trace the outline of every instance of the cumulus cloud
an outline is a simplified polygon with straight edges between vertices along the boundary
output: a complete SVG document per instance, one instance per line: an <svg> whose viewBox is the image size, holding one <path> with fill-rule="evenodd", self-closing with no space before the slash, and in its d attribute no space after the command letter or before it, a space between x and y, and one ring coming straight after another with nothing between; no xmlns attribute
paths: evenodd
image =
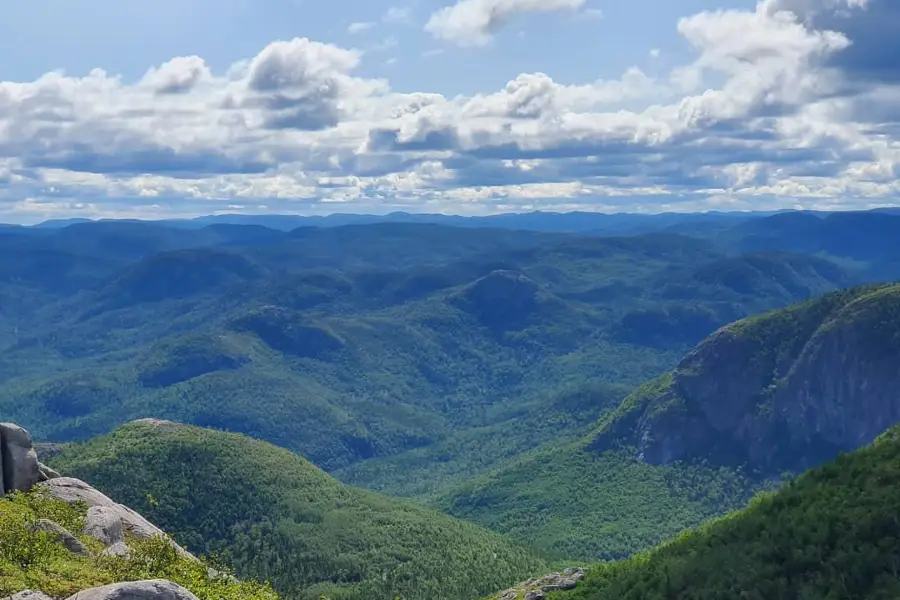
<svg viewBox="0 0 900 600"><path fill-rule="evenodd" d="M564 84L545 73L520 73L498 90L454 98L430 92L399 93L387 81L357 76L361 52L303 38L274 42L219 74L198 56L178 57L150 69L133 84L98 69L80 77L54 72L29 82L0 82L0 210L3 220L35 220L52 216L174 216L230 210L331 212L337 209L488 212L535 209L672 210L785 206L862 207L894 202L900 190L900 86L879 45L870 42L896 12L891 0L762 0L751 10L705 11L672 24L695 51L689 62L653 76L633 66L616 78Z"/></svg>
<svg viewBox="0 0 900 600"><path fill-rule="evenodd" d="M480 46L489 43L493 33L515 15L524 13L568 11L575 11L585 6L586 0L459 0L456 4L443 8L432 14L425 26L426 31L438 38L463 46Z"/></svg>

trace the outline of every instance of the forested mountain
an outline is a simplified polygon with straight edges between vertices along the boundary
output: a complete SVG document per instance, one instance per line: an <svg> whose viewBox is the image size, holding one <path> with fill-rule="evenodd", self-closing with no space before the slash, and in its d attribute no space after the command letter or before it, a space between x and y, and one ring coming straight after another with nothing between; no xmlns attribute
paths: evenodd
<svg viewBox="0 0 900 600"><path fill-rule="evenodd" d="M597 565L589 573L584 583L570 593L563 592L553 597L569 600L659 600L675 598L797 598L870 600L896 598L900 593L900 526L895 509L900 500L900 429L894 428L878 438L871 446L842 456L795 479L774 493L766 493L753 500L749 507L681 535L659 547L627 560Z"/></svg>
<svg viewBox="0 0 900 600"><path fill-rule="evenodd" d="M532 215L461 222L429 217L316 221L216 219L174 223L110 222L49 223L37 228L0 228L0 413L48 442L91 442L66 446L55 463L148 514L194 550L219 556L247 577L270 579L287 598L469 598L482 595L569 560L624 559L705 520L744 506L754 494L868 442L900 419L895 392L900 354L900 291L886 282L900 276L900 256L891 244L900 216L876 213L605 217L585 226L578 215ZM350 487L348 483L412 500L398 500ZM144 416L186 423L158 421L124 424Z"/></svg>
<svg viewBox="0 0 900 600"><path fill-rule="evenodd" d="M270 580L283 598L317 600L321 597L352 599L401 597L409 600L474 598L546 568L544 561L521 545L476 526L415 505L343 485L293 453L243 436L158 421L134 422L83 445L70 446L52 460L58 470L90 482L101 491L138 510L194 553L213 555L233 566L241 577Z"/></svg>
<svg viewBox="0 0 900 600"><path fill-rule="evenodd" d="M897 386L900 360L900 285L883 285L852 288L737 322L717 331L691 351L672 371L636 389L615 409L598 420L595 430L576 442L551 443L463 484L436 501L450 513L514 535L548 551L587 558L623 556L671 536L709 516L740 507L757 490L866 444L900 420Z"/></svg>
<svg viewBox="0 0 900 600"><path fill-rule="evenodd" d="M889 270L884 255L847 257L782 251L741 254L747 226L770 217L743 216L700 234L657 232L623 238L401 222L276 230L257 225L212 224L196 228L144 222L73 223L62 227L18 228L0 232L0 345L0 409L47 440L81 440L147 415L248 433L292 449L351 482L403 495L425 496L551 439L576 439L632 386L673 367L680 355L719 326L744 316L878 277ZM480 452L472 441L489 434L500 439L493 453ZM890 215L864 213L861 219L889 219ZM558 427L534 427L550 418Z"/></svg>

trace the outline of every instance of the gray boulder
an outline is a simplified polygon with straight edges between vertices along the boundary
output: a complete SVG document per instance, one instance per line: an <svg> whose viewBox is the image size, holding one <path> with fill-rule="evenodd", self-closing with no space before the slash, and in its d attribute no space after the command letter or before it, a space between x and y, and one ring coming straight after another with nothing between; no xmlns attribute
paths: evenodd
<svg viewBox="0 0 900 600"><path fill-rule="evenodd" d="M28 431L21 427L12 423L0 423L0 464L2 464L2 492L6 493L17 490L22 491L28 491L41 480L37 456L33 446L32 439Z"/></svg>
<svg viewBox="0 0 900 600"><path fill-rule="evenodd" d="M84 590L71 596L66 600L199 600L195 595L178 585L164 580L146 580L148 581L125 582Z"/></svg>
<svg viewBox="0 0 900 600"><path fill-rule="evenodd" d="M40 519L31 527L34 531L47 533L55 542L62 545L71 552L79 555L89 557L93 556L89 549L70 532L60 525L50 520L44 519Z"/></svg>
<svg viewBox="0 0 900 600"><path fill-rule="evenodd" d="M51 468L39 462L38 465L39 469L40 481L45 481L50 479L57 478L61 476L58 472Z"/></svg>
<svg viewBox="0 0 900 600"><path fill-rule="evenodd" d="M125 557L129 555L131 551L130 547L125 542L117 542L105 549L100 555L106 557Z"/></svg>
<svg viewBox="0 0 900 600"><path fill-rule="evenodd" d="M99 541L108 547L124 541L124 529L123 522L118 510L108 506L92 506L88 509L83 533Z"/></svg>
<svg viewBox="0 0 900 600"><path fill-rule="evenodd" d="M39 486L47 489L52 497L71 503L82 501L90 507L104 507L109 509L120 519L125 531L139 538L146 539L161 536L168 540L180 555L190 559L197 560L194 556L182 548L160 529L151 523L137 512L123 505L117 503L99 491L82 481L74 478L66 477L60 477L39 483Z"/></svg>
<svg viewBox="0 0 900 600"><path fill-rule="evenodd" d="M19 592L15 594L10 597L3 598L2 600L51 600L53 599L41 592L29 590L24 590L26 591Z"/></svg>

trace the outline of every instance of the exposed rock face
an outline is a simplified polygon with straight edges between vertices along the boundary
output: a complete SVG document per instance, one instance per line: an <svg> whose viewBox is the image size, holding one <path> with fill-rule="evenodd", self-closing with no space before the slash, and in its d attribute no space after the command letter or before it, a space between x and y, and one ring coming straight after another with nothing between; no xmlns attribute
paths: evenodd
<svg viewBox="0 0 900 600"><path fill-rule="evenodd" d="M839 292L792 308L737 323L716 332L683 359L668 384L636 402L596 438L594 447L601 450L621 442L637 447L641 458L656 465L701 458L715 464L745 464L770 476L786 470L799 471L829 460L840 452L853 450L869 443L900 419L900 286L896 285Z"/></svg>
<svg viewBox="0 0 900 600"><path fill-rule="evenodd" d="M124 557L131 551L124 541L125 530L139 538L164 537L182 556L195 560L196 558L178 545L161 530L131 509L115 502L81 480L64 477L39 462L30 435L25 429L11 423L0 423L0 494L16 490L28 492L37 485L47 489L52 497L70 503L81 501L89 506L85 522L84 533L108 546L100 555ZM66 600L199 600L191 592L171 582L163 580L148 580L135 582L125 582L84 590L71 596ZM51 520L41 519L32 525L34 530L45 532L56 542L77 555L92 557L93 553L69 531ZM40 592L25 590L3 600L54 600ZM163 421L150 420L157 425L166 425Z"/></svg>
<svg viewBox="0 0 900 600"><path fill-rule="evenodd" d="M19 592L10 597L5 598L1 600L53 600L50 597L40 592L29 590L24 590L26 591Z"/></svg>
<svg viewBox="0 0 900 600"><path fill-rule="evenodd" d="M4 493L16 490L23 491L28 491L41 480L40 468L31 437L27 430L17 425L10 423L0 423L0 464L2 464L2 485L0 491Z"/></svg>
<svg viewBox="0 0 900 600"><path fill-rule="evenodd" d="M149 580L145 581L119 583L85 590L71 596L66 600L199 600L196 596L187 590L171 582L163 580Z"/></svg>
<svg viewBox="0 0 900 600"><path fill-rule="evenodd" d="M65 547L69 551L79 555L88 557L93 556L89 549L70 532L55 522L45 519L40 519L34 526L34 530L44 532L50 535L53 540Z"/></svg>
<svg viewBox="0 0 900 600"><path fill-rule="evenodd" d="M52 497L71 503L82 501L90 507L102 507L105 511L94 511L95 518L91 531L107 537L117 535L115 530L104 530L101 526L100 517L102 514L102 523L116 527L111 524L117 516L125 530L139 538L166 537L182 556L194 559L196 558L173 541L161 530L135 511L123 505L117 503L91 486L80 480L68 477L61 477L38 484L47 489Z"/></svg>
<svg viewBox="0 0 900 600"><path fill-rule="evenodd" d="M123 542L118 542L106 548L102 553L101 551L101 556L109 556L124 557L128 555L131 551L130 547Z"/></svg>
<svg viewBox="0 0 900 600"><path fill-rule="evenodd" d="M53 469L39 462L40 481L45 481L51 479L60 477L60 474Z"/></svg>
<svg viewBox="0 0 900 600"><path fill-rule="evenodd" d="M585 571L577 566L565 569L561 572L551 573L542 577L525 581L512 588L506 590L495 596L495 600L543 600L548 593L574 589L585 576Z"/></svg>
<svg viewBox="0 0 900 600"><path fill-rule="evenodd" d="M124 542L124 527L122 519L118 511L107 506L91 506L88 511L85 520L84 533L99 541L108 547Z"/></svg>

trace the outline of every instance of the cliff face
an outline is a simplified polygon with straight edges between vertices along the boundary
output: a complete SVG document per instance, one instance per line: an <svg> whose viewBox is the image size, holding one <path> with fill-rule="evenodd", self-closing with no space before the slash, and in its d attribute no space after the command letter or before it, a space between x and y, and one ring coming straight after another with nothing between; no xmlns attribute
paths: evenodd
<svg viewBox="0 0 900 600"><path fill-rule="evenodd" d="M804 469L830 459L838 453L865 446L900 419L900 285L858 288L833 294L783 310L738 322L716 332L687 355L673 373L633 394L599 432L592 445L597 451L618 445L634 446L644 460L655 465L700 458L713 464L744 465L767 474Z"/></svg>

